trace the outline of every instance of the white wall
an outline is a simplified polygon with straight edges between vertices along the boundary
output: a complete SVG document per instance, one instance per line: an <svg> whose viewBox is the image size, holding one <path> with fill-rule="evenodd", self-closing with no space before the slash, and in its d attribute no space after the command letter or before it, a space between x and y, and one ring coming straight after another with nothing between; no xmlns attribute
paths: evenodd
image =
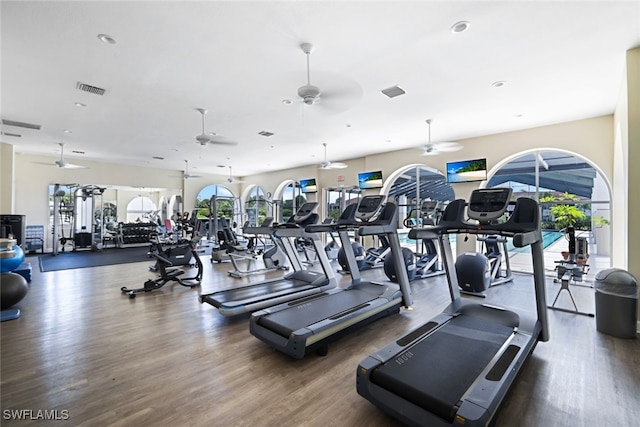
<svg viewBox="0 0 640 427"><path fill-rule="evenodd" d="M461 140L463 150L431 157L421 157L419 148L401 150L345 161L350 167L346 169L320 170L317 164L245 177L245 184L228 184L225 175L204 175L199 179L182 180L180 171L171 171L155 168L144 168L93 162L83 162L89 169L61 169L51 165L56 160L50 157L15 154L15 188L16 194L15 213L26 214L28 224L48 224L48 184L75 182L81 184L112 185L128 185L134 187L157 187L182 190L185 210L190 210L200 189L210 184L224 184L238 196L246 185L256 184L272 194L282 181L290 179L316 178L320 188L357 185L357 174L364 171L381 170L386 179L394 171L408 164L421 163L444 172L446 162L451 161L486 157L490 169L505 158L526 150L545 148L559 148L581 155L595 163L610 183L613 170L613 115L518 131ZM477 187L476 183L454 184L455 196L467 198L472 189ZM118 210L126 209L124 205L118 200Z"/></svg>

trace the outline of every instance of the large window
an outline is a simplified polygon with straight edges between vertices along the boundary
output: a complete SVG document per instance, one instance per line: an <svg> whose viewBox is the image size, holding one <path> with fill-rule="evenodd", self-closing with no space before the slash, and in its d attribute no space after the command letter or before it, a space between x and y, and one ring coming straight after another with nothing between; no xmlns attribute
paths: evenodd
<svg viewBox="0 0 640 427"><path fill-rule="evenodd" d="M447 182L445 176L437 170L424 166L411 166L404 169L394 172L391 176L393 180L388 187L385 183L386 192L389 201L395 202L399 208L400 223L398 228L402 228L402 222L411 214L412 210L419 211L421 202L428 200L440 202L443 206L455 198L454 190Z"/></svg>
<svg viewBox="0 0 640 427"><path fill-rule="evenodd" d="M235 213L235 201L233 193L226 187L214 184L203 188L198 194L196 198L195 214L198 219L210 218L214 214L213 210L216 209L218 217L222 217L233 222Z"/></svg>
<svg viewBox="0 0 640 427"><path fill-rule="evenodd" d="M276 203L278 208L277 221L280 222L285 222L308 200L301 191L301 185L297 182L291 181L283 188L279 197Z"/></svg>
<svg viewBox="0 0 640 427"><path fill-rule="evenodd" d="M135 222L153 222L157 223L158 218L157 216L158 212L156 204L148 197L140 195L140 196L134 198L128 203L127 208L126 222L130 223Z"/></svg>
<svg viewBox="0 0 640 427"><path fill-rule="evenodd" d="M249 224L249 226L259 226L265 219L265 218L271 214L270 210L269 202L266 197L263 189L259 186L255 186L250 191L245 204L246 220Z"/></svg>
<svg viewBox="0 0 640 427"><path fill-rule="evenodd" d="M515 197L527 196L538 200L541 206L542 226L549 236L556 235L562 236L569 226L574 227L577 236L587 238L591 255L599 255L598 259L592 259L594 268L609 266L610 240L609 222L611 218L610 213L610 195L608 187L602 175L585 158L559 150L539 150L526 153L509 160L492 173L486 187L508 186L512 188ZM567 243L563 240L549 238L548 251L553 252L553 247L558 246L559 250L566 250Z"/></svg>

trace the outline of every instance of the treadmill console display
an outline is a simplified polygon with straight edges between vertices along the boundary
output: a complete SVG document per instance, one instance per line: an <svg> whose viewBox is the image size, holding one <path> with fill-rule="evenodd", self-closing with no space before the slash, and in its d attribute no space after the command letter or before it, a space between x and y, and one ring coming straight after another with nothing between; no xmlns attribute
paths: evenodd
<svg viewBox="0 0 640 427"><path fill-rule="evenodd" d="M358 205L355 215L356 219L365 222L369 222L377 216L381 209L387 196L381 195L377 195L375 196L366 196L361 199Z"/></svg>
<svg viewBox="0 0 640 427"><path fill-rule="evenodd" d="M308 219L314 212L318 205L318 202L307 202L302 205L298 210L294 216L293 221L296 223L302 222Z"/></svg>
<svg viewBox="0 0 640 427"><path fill-rule="evenodd" d="M509 205L512 193L512 188L492 188L490 189L477 189L472 192L468 205L467 213L470 219L474 219L484 223L488 223L501 217Z"/></svg>

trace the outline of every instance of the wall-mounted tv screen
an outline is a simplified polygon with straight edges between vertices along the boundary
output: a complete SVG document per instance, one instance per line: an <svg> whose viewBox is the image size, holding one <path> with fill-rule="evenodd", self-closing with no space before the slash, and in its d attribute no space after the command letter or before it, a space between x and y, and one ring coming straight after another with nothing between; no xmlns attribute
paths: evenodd
<svg viewBox="0 0 640 427"><path fill-rule="evenodd" d="M476 159L474 160L470 160L454 162L449 162L446 164L447 180L448 183L454 183L478 181L487 180L487 170L486 159Z"/></svg>
<svg viewBox="0 0 640 427"><path fill-rule="evenodd" d="M310 179L304 179L300 180L300 184L302 193L316 193L317 191L317 186L315 177Z"/></svg>
<svg viewBox="0 0 640 427"><path fill-rule="evenodd" d="M383 179L381 171L374 171L370 172L363 172L358 174L358 184L360 189L366 189L381 188L383 185Z"/></svg>

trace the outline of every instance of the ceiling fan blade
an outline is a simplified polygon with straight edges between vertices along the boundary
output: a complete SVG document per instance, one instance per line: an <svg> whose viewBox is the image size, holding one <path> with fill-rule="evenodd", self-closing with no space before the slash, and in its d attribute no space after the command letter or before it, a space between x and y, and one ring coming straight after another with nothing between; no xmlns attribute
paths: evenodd
<svg viewBox="0 0 640 427"><path fill-rule="evenodd" d="M325 85L326 89L322 93L319 98L317 105L324 111L331 114L335 114L347 111L357 105L361 100L363 96L363 91L361 86L354 81L341 77L329 78L329 82Z"/></svg>
<svg viewBox="0 0 640 427"><path fill-rule="evenodd" d="M59 160L54 163L54 164L60 168L74 169L78 169L87 168L87 167L81 165L73 164L63 160Z"/></svg>
<svg viewBox="0 0 640 427"><path fill-rule="evenodd" d="M215 136L209 136L209 143L217 145L237 146L238 144L239 143L228 138L221 136L217 135Z"/></svg>
<svg viewBox="0 0 640 427"><path fill-rule="evenodd" d="M463 147L463 145L458 143L452 142L443 142L435 144L436 150L440 151L441 152L453 152L461 150Z"/></svg>

